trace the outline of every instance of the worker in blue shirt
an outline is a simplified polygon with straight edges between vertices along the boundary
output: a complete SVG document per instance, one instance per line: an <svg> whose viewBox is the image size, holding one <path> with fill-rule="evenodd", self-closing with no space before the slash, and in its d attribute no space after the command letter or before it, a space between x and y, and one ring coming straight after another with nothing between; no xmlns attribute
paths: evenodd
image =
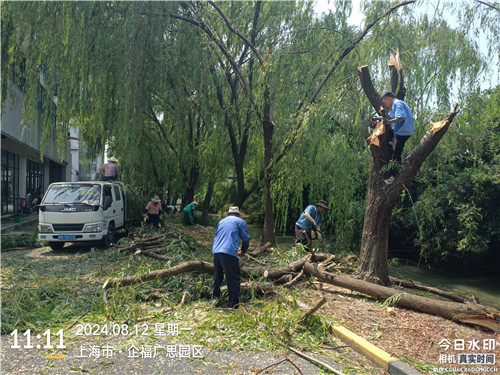
<svg viewBox="0 0 500 375"><path fill-rule="evenodd" d="M301 243L305 245L310 245L310 241L313 230L319 238L317 239L321 239L321 231L320 226L322 218L322 213L328 209L328 203L326 200L322 200L315 205L311 205L307 206L295 224L295 229L296 239L295 244Z"/></svg>
<svg viewBox="0 0 500 375"><path fill-rule="evenodd" d="M220 288L225 273L228 290L229 305L234 308L239 304L240 286L240 276L239 257L244 256L249 246L250 236L247 229L245 221L241 218L241 214L237 205L229 208L228 212L223 215L227 216L218 223L213 244L214 266L213 288L212 299L220 298ZM240 240L243 244L239 250Z"/></svg>
<svg viewBox="0 0 500 375"><path fill-rule="evenodd" d="M384 124L391 125L394 132L393 144L390 150L390 162L400 163L403 149L406 142L415 131L413 114L407 104L403 101L396 98L391 92L387 92L381 98L383 105L387 110L390 110L389 115L390 119L384 118ZM386 184L391 185L394 181L395 170L391 168L391 177L387 180L385 180Z"/></svg>

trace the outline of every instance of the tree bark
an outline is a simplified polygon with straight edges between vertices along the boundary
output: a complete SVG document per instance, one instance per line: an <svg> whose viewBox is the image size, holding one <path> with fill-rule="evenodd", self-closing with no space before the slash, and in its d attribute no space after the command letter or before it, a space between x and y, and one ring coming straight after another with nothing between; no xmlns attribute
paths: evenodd
<svg viewBox="0 0 500 375"><path fill-rule="evenodd" d="M262 244L269 242L275 245L276 239L274 230L275 218L271 193L271 189L272 171L268 171L267 168L271 163L273 154L273 145L272 143L274 131L274 124L271 119L271 101L269 89L266 85L264 96L264 111L263 109L264 117L263 123L264 143L264 154L265 170L266 170L264 179L265 199L265 211L262 240Z"/></svg>
<svg viewBox="0 0 500 375"><path fill-rule="evenodd" d="M335 275L324 271L319 268L317 264L306 261L304 264L304 272L315 277L320 281L348 289L360 292L381 300L385 300L399 293L401 298L395 300L395 305L401 307L439 316L455 321L476 325L500 332L500 321L496 320L500 315L500 311L478 304L443 301L401 292L392 288L374 284L345 275Z"/></svg>
<svg viewBox="0 0 500 375"><path fill-rule="evenodd" d="M214 267L212 263L201 261L190 261L181 263L171 268L158 270L145 274L130 276L118 279L114 278L108 280L103 284L103 289L107 289L119 286L128 286L153 280L166 278L193 271L209 273L214 273Z"/></svg>
<svg viewBox="0 0 500 375"><path fill-rule="evenodd" d="M278 279L284 275L292 273L297 272L304 266L305 262L309 260L310 256L311 255L307 255L289 264L288 266L270 269L263 272L263 277L273 279ZM330 254L320 253L315 253L315 261L322 261L328 258Z"/></svg>
<svg viewBox="0 0 500 375"><path fill-rule="evenodd" d="M432 152L446 132L450 124L458 112L457 107L447 118L437 123L431 123L431 127L421 140L419 145L406 156L402 169L392 185L386 186L383 179L388 177L386 173L380 173L381 169L388 163L389 148L388 139L389 127L380 123L368 139L372 157L370 168L368 188L360 252L360 260L357 275L362 279L384 285L390 285L387 266L388 254L388 231L393 209L397 203L402 191L409 186L426 158ZM367 66L358 68L361 84L364 91L375 110L379 111L381 102L380 94L374 89ZM392 69L401 74L400 63L391 59ZM402 85L402 77L399 81L393 80L393 84Z"/></svg>
<svg viewBox="0 0 500 375"><path fill-rule="evenodd" d="M388 65L390 70L391 80L391 92L395 95L397 99L404 100L406 92L406 88L404 85L404 78L402 72L402 68L400 60L399 51L398 49L395 56L391 54L391 55L388 61Z"/></svg>
<svg viewBox="0 0 500 375"><path fill-rule="evenodd" d="M209 212L211 199L214 191L214 187L215 181L212 175L209 179L208 183L207 190L202 206L202 210L201 225L207 226L210 224L209 219Z"/></svg>
<svg viewBox="0 0 500 375"><path fill-rule="evenodd" d="M268 249L272 244L269 242L267 242L259 248L255 250L250 250L249 249L248 254L254 257L256 257L260 255L260 253L261 253Z"/></svg>
<svg viewBox="0 0 500 375"><path fill-rule="evenodd" d="M182 207L184 207L191 203L194 199L195 189L198 183L199 177L200 176L199 167L194 167L190 170L189 174L189 178L187 182L188 184L184 193L182 201Z"/></svg>
<svg viewBox="0 0 500 375"><path fill-rule="evenodd" d="M443 290L415 283L411 280L406 280L390 277L391 284L396 284L402 287L415 289L427 292L432 293L451 300L456 302L465 303L467 302L467 299L463 297L453 293L447 292Z"/></svg>

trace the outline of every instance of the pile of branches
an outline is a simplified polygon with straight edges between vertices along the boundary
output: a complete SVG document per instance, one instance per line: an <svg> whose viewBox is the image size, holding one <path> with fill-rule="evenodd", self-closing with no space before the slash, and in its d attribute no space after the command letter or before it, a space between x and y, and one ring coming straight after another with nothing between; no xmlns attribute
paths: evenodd
<svg viewBox="0 0 500 375"><path fill-rule="evenodd" d="M242 276L253 280L257 276L269 282L246 282L241 285L242 289L249 289L265 294L272 293L275 286L290 287L299 282L302 278L311 276L322 282L365 294L383 301L391 298L395 306L440 316L458 322L464 323L498 332L500 332L500 311L488 306L479 304L476 300L470 301L460 296L441 290L408 281L391 278L392 287L382 286L354 278L348 274L356 270L352 266L357 259L352 257L337 260L335 255L324 253L310 253L298 259L283 267L273 267L256 258L263 253L270 250L271 243L249 251L246 258L240 263ZM108 279L103 286L104 291L109 289L145 283L149 281L163 279L189 272L200 272L213 274L214 268L213 263L197 259L193 254L188 255L182 254L192 259L165 269L161 269L147 273L118 278ZM118 249L122 251L130 251L162 260L172 260L159 254L167 240L172 240L168 246L172 245L177 240L182 240L182 235L178 233L167 232L163 234L134 239L128 247ZM439 298L431 298L409 293L401 287L416 289L439 295ZM177 252L183 252L176 247Z"/></svg>

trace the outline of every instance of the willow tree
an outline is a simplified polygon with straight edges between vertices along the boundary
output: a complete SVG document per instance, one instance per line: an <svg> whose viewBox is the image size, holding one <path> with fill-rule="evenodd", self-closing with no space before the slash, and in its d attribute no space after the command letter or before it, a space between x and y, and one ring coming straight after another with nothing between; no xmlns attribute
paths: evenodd
<svg viewBox="0 0 500 375"><path fill-rule="evenodd" d="M259 175L264 185L264 203L265 207L263 241L275 242L274 226L275 222L272 198L272 180L275 167L290 150L297 138L300 129L307 121L323 88L347 55L354 49L376 23L385 18L402 6L414 2L408 1L397 5L382 13L351 41L342 40L346 45L342 48L337 48L335 53L314 54L315 49L302 50L297 48L291 35L297 36L300 29L310 29L312 13L311 4L263 2L256 2L253 23L246 23L250 28L239 29L228 14L233 14L237 3L219 6L213 2L203 3L184 3L180 14L170 14L170 17L189 23L203 30L207 37L219 50L222 58L227 62L244 95L262 128L263 158L263 166ZM309 54L313 57L305 70L283 70L287 59L296 54ZM234 38L242 46L235 51L242 51L241 56L231 49ZM252 74L259 75L260 79L251 84L249 78ZM283 108L285 94L293 107ZM249 61L244 71L238 61ZM263 14L268 15L264 24L261 18ZM327 48L333 46L325 43ZM260 7L267 7L265 11Z"/></svg>
<svg viewBox="0 0 500 375"><path fill-rule="evenodd" d="M449 26L442 18L430 19L426 14L417 23L409 16L405 22L395 22L383 30L390 33L393 47L401 48L404 59L400 59L398 54L388 59L389 69L386 73L390 78L390 87L399 99L409 100L410 106L414 108L417 129L407 147L415 145L413 149L407 152L393 185L386 185L388 157L388 128L382 124L378 125L368 140L369 146L372 156L361 244L358 274L361 278L383 284L389 284L387 264L389 233L389 225L394 207L398 204L401 193L409 187L428 155L436 148L458 112L457 106L441 121L431 122L430 126L421 129L424 115L433 113L426 106L432 105L441 109L441 113L449 107L451 93L458 89L457 101L462 95L479 89L478 78L486 66L471 35L474 30L473 23L465 8L465 27L455 29ZM358 68L361 85L374 110L386 116L386 112L380 111L381 105L379 91L388 91L380 88L376 90L371 78L368 65ZM476 12L476 17L480 14L487 20L487 13L496 13L487 5L486 12ZM498 51L498 44L493 44L492 51ZM412 38L401 33L405 29ZM410 61L408 68L401 61ZM484 6L479 2L472 7ZM495 36L498 29L492 28ZM455 9L450 7L448 11Z"/></svg>
<svg viewBox="0 0 500 375"><path fill-rule="evenodd" d="M161 30L168 28L168 21L161 17L146 20L137 15L137 8L147 8L153 5L148 3L62 2L47 3L25 2L21 3L3 2L2 7L2 71L14 71L27 79L24 91L24 117L26 126L35 126L39 103L43 103L44 134L48 134L53 116L58 118L58 133L62 141L66 136L70 123L79 125L82 144L91 152L103 151L106 141L114 137L120 138L128 147L128 151L135 150L138 146L135 142L144 122L143 110L151 94L151 87L157 79L158 72L154 68L158 57L154 53L161 48ZM162 6L174 8L173 2ZM3 79L3 89L7 88L7 82ZM57 106L52 100L57 94Z"/></svg>

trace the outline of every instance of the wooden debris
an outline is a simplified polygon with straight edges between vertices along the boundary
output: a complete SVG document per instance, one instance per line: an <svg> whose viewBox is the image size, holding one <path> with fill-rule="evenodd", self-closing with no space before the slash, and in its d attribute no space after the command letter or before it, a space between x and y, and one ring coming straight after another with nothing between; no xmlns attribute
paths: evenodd
<svg viewBox="0 0 500 375"><path fill-rule="evenodd" d="M320 269L317 264L306 261L304 265L304 272L317 278L321 281L327 283L363 293L381 300L386 300L396 294L400 294L400 298L394 303L396 306L436 315L455 321L461 321L461 317L466 316L473 315L477 316L472 324L483 327L488 329L495 328L496 332L500 332L500 325L497 318L500 318L500 311L491 307L469 303L463 303L444 301L401 292L394 289L354 278L346 275L336 275ZM483 317L483 319L477 319L477 317Z"/></svg>
<svg viewBox="0 0 500 375"><path fill-rule="evenodd" d="M311 255L309 254L289 264L288 266L270 269L265 270L263 274L264 278L277 279L286 274L298 272L302 268L306 261L310 259ZM322 261L326 259L331 254L320 253L316 253L315 260Z"/></svg>
<svg viewBox="0 0 500 375"><path fill-rule="evenodd" d="M430 287L420 284L415 283L414 281L410 280L409 281L392 277L390 277L391 284L396 284L403 287L415 289L435 294L444 297L453 301L463 303L467 302L467 299L463 297L453 293L449 292L436 288Z"/></svg>
<svg viewBox="0 0 500 375"><path fill-rule="evenodd" d="M301 357L305 359L326 370L338 375L344 375L342 372L325 363L310 356L290 346L286 346L288 350L289 350Z"/></svg>
<svg viewBox="0 0 500 375"><path fill-rule="evenodd" d="M305 313L301 319L300 320L300 321L304 322L303 321L307 320L307 318L316 312L321 306L327 302L327 301L324 295L316 304L315 306Z"/></svg>
<svg viewBox="0 0 500 375"><path fill-rule="evenodd" d="M291 280L282 286L287 287L288 287L293 285L299 281L300 279L304 274L304 272L302 268L298 275L296 276Z"/></svg>
<svg viewBox="0 0 500 375"><path fill-rule="evenodd" d="M103 286L104 290L120 286L128 286L146 282L152 280L162 279L192 271L203 272L213 274L214 270L214 267L212 263L201 261L188 261L167 269L163 269L144 274L143 274L121 278L112 278L106 281Z"/></svg>
<svg viewBox="0 0 500 375"><path fill-rule="evenodd" d="M268 242L256 250L251 250L247 252L247 254L253 256L251 257L256 257L258 256L272 246L271 242Z"/></svg>

